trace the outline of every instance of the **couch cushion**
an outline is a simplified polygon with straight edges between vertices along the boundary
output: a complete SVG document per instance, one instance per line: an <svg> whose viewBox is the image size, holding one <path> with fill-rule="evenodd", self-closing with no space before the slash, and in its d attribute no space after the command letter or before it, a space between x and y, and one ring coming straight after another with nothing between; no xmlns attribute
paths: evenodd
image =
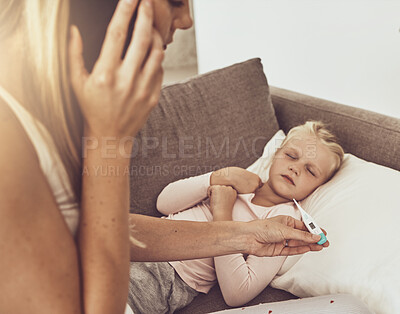
<svg viewBox="0 0 400 314"><path fill-rule="evenodd" d="M130 208L131 212L155 216L160 216L155 205L158 194L170 182L186 177L202 174L223 167L236 165L245 168L260 156L265 145L279 128L269 94L269 89L260 59L253 59L248 61L202 75L185 82L164 87L161 94L159 105L152 112L148 121L138 135L132 152L131 173L131 195Z"/></svg>

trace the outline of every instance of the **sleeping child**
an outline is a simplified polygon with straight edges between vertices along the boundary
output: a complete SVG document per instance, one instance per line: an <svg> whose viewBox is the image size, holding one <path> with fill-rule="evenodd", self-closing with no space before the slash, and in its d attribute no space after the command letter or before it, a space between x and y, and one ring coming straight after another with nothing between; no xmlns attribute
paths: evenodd
<svg viewBox="0 0 400 314"><path fill-rule="evenodd" d="M180 180L170 184L160 193L157 202L157 209L169 219L197 221L219 221L224 220L245 221L270 218L280 215L288 215L300 220L300 214L294 205L292 199L302 200L308 196L318 187L331 179L340 166L343 159L344 152L334 136L321 122L309 121L302 125L292 128L273 157L269 170L269 179L263 184L257 175L237 167L231 167L198 176ZM142 262L131 262L129 304L135 313L171 313L189 304L198 293L207 293L218 282L225 301L229 306L239 306L248 302L260 293L271 281L278 272L286 258L285 256L265 257L237 254L192 260L148 263Z"/></svg>

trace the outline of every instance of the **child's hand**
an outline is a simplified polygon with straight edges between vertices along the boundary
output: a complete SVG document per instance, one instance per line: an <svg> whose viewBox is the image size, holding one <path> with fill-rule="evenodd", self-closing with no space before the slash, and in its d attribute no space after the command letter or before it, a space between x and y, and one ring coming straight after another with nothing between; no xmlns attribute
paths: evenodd
<svg viewBox="0 0 400 314"><path fill-rule="evenodd" d="M262 186L262 182L259 176L242 168L236 167L228 167L213 172L210 181L211 185L224 185L233 187L239 194L253 193L254 191Z"/></svg>
<svg viewBox="0 0 400 314"><path fill-rule="evenodd" d="M237 191L230 186L214 185L209 187L208 191L208 195L210 199L210 211L212 212L214 221L228 220L232 220L232 210L237 197Z"/></svg>

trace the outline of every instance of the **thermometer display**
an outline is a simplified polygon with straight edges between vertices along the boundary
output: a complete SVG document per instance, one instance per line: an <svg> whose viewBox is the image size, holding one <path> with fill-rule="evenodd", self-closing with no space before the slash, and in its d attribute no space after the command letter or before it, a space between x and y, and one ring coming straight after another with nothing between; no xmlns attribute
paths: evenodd
<svg viewBox="0 0 400 314"><path fill-rule="evenodd" d="M315 222L313 218L308 214L304 211L304 210L298 203L294 198L293 200L297 207L300 211L303 221L310 233L320 235L321 237L320 241L316 243L321 245L324 244L327 240L326 236L325 235Z"/></svg>

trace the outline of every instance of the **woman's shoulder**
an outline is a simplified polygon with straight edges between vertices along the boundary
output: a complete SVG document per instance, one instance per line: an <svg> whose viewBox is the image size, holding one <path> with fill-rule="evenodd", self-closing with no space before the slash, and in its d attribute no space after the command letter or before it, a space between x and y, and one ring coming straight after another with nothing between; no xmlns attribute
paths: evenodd
<svg viewBox="0 0 400 314"><path fill-rule="evenodd" d="M4 168L12 169L13 173L18 172L20 168L34 169L36 167L40 167L39 161L35 150L26 132L18 119L10 107L0 98L0 173L3 174Z"/></svg>

